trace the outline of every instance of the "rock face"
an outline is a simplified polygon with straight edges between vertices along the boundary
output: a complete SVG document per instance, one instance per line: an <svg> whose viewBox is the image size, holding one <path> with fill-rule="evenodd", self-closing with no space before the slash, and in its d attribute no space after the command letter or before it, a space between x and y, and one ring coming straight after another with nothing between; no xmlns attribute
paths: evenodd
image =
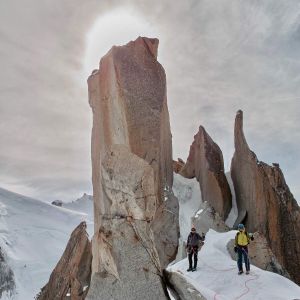
<svg viewBox="0 0 300 300"><path fill-rule="evenodd" d="M0 298L5 297L5 296L9 298L14 298L15 290L16 287L15 282L14 274L7 261L7 257L5 253L1 247L0 248Z"/></svg>
<svg viewBox="0 0 300 300"><path fill-rule="evenodd" d="M166 78L164 70L157 60L158 39L139 38L135 41L120 47L114 47L101 59L99 71L94 72L88 79L89 95L89 102L93 110L94 118L92 138L92 156L93 162L101 158L95 154L103 152L104 148L112 144L127 144L132 152L145 160L153 167L158 198L161 201L163 191L166 186L171 187L173 179L172 162L172 143L167 105L166 86Z"/></svg>
<svg viewBox="0 0 300 300"><path fill-rule="evenodd" d="M211 206L206 202L201 205L201 206L200 210L191 218L191 222L195 227L198 230L206 234L209 230L210 229L212 229L218 232L225 232L229 230L229 229L220 216L214 209L212 206Z"/></svg>
<svg viewBox="0 0 300 300"><path fill-rule="evenodd" d="M172 191L173 178L172 159L172 142L167 105L166 88L166 79L164 70L157 60L158 39L139 38L122 47L114 47L101 59L99 70L95 70L88 79L89 101L93 111L92 154L93 183L95 234L93 240L93 272L95 280L103 275L104 269L109 275L102 285L109 287L108 282L118 280L117 286L125 291L133 288L125 277L125 269L130 270L132 262L128 259L122 264L120 255L112 253L104 241L103 232L107 233L107 228L111 228L111 240L116 246L129 247L123 237L119 235L119 225L116 221L115 216L121 215L126 217L135 216L137 220L128 224L124 229L128 234L129 241L134 241L133 227L137 226L140 232L147 231L149 235L146 240L142 239L136 239L136 247L143 259L142 265L147 269L155 268L158 275L175 258L177 250L179 233L178 216L178 202ZM118 177L115 169L111 168L108 175L114 174L117 185L123 186L121 182L126 182L129 186L108 195L107 166L109 154L114 149L113 153L119 153L120 167L115 161L114 166L119 169L127 167L132 171L132 178L128 179L129 173L124 171L122 178ZM146 192L149 187L139 186L143 179L136 177L134 172L141 174L146 170L145 164L152 170L152 184L151 189L152 197L150 201ZM149 280L153 283L153 292L162 293L157 276L152 278L147 272ZM133 276L142 286L146 281L142 280L141 274L137 271ZM142 252L143 243L149 244L150 256ZM126 198L130 194L130 199L123 205L116 197ZM115 145L123 145L127 150L116 150ZM89 296L91 300L94 294L91 290ZM144 214L147 220L139 218ZM151 209L147 206L151 201ZM106 220L109 215L110 221ZM140 162L137 157L144 163Z"/></svg>
<svg viewBox="0 0 300 300"><path fill-rule="evenodd" d="M194 142L192 143L187 161L184 166L180 169L179 173L186 178L192 178L196 177L200 184L201 191L203 202L207 201L225 221L232 207L231 198L231 191L224 172L224 165L222 152L219 147L211 138L201 125L198 132L194 137ZM179 161L177 167L179 168Z"/></svg>
<svg viewBox="0 0 300 300"><path fill-rule="evenodd" d="M101 59L99 71L94 71L88 80L89 94L89 102L93 111L92 152L93 182L95 209L95 233L101 227L101 215L104 210L102 199L100 166L103 154L110 145L117 144L127 145L131 152L145 160L154 170L155 191L157 202L157 208L153 224L160 225L160 232L154 231L156 246L159 252L162 266L166 266L170 261L170 257L175 257L177 249L178 231L178 203L174 197L168 197L172 188L173 181L172 160L172 144L166 93L166 79L164 70L157 60L158 39L140 38L121 47L114 47ZM167 241L161 239L170 231L177 232L177 238L169 236ZM171 214L167 219L172 219L172 224L166 224L165 214ZM166 206L173 207L172 211L166 211ZM165 249L166 243L169 249ZM162 234L165 229L166 234Z"/></svg>
<svg viewBox="0 0 300 300"><path fill-rule="evenodd" d="M177 161L173 161L173 171L178 174L179 172L180 174L180 170L184 167L185 163L182 159L178 158L178 160Z"/></svg>
<svg viewBox="0 0 300 300"><path fill-rule="evenodd" d="M231 169L231 173L236 193L236 197L239 215L239 220L243 220L248 230L252 232L258 231L264 234L270 246L272 251L281 265L286 269L296 283L300 284L300 209L296 201L288 188L281 170L278 164L271 166L259 161L254 153L249 148L243 132L243 112L238 110L235 122L235 152L232 160Z"/></svg>
<svg viewBox="0 0 300 300"><path fill-rule="evenodd" d="M40 293L37 297L38 300L47 300L51 299L56 300L66 299L79 300L84 300L88 291L88 287L90 283L91 274L92 252L91 243L89 240L86 230L86 222L81 222L72 233L66 248L61 258L52 273L48 282L42 289Z"/></svg>
<svg viewBox="0 0 300 300"><path fill-rule="evenodd" d="M102 299L168 299L162 284L162 271L159 258L155 247L153 231L150 226L156 211L156 199L153 168L145 161L129 151L125 145L113 145L107 150L106 155L102 162L102 173L103 201L105 205L105 212L103 213L101 226L93 241L93 245L97 245L99 252L94 251L100 256L95 260L100 262L97 273L93 274L91 287L87 299L91 300Z"/></svg>
<svg viewBox="0 0 300 300"><path fill-rule="evenodd" d="M168 284L170 288L171 292L173 296L176 300L206 300L206 298L197 291L197 289L191 284L182 276L176 272L171 272L165 271L165 276L168 281Z"/></svg>
<svg viewBox="0 0 300 300"><path fill-rule="evenodd" d="M270 248L269 244L264 235L257 232L254 235L254 241L251 241L249 248L249 257L252 264L259 268L282 275L290 279L290 276L286 270L280 265L275 256ZM231 255L232 259L236 260L237 255L234 251L234 240L231 240L228 245L228 250Z"/></svg>

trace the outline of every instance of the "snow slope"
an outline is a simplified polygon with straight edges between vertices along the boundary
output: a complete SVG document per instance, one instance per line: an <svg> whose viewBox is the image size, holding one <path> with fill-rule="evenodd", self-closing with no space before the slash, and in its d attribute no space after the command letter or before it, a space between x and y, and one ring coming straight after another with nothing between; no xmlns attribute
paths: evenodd
<svg viewBox="0 0 300 300"><path fill-rule="evenodd" d="M83 220L87 220L88 230L91 237L93 230L93 220L92 215L61 207L59 207L14 193L8 191L0 188L0 246L6 253L8 257L8 262L14 272L17 290L13 299L24 300L32 300L35 296L48 280L53 269L60 258L66 246L71 233L76 226ZM0 299L12 299L6 296Z"/></svg>
<svg viewBox="0 0 300 300"><path fill-rule="evenodd" d="M52 271L62 254L72 231L82 220L86 220L90 237L93 233L93 205L91 196L85 195L77 200L59 207L37 200L19 195L0 188L0 246L7 254L9 263L15 275L17 290L13 297L4 296L0 299L32 300L47 281ZM289 280L277 274L264 271L252 266L250 275L237 276L236 262L232 260L226 248L227 242L234 237L235 231L220 233L211 230L207 233L205 245L199 253L199 263L197 272L190 273L186 272L188 264L187 259L182 260L170 266L168 269L179 273L184 277L209 300L233 300L237 299L248 300L285 300L300 299L300 287ZM189 230L190 224L190 218L198 210L201 197L199 186L196 181L179 178L174 179L174 192L179 199L180 205L181 224L184 232Z"/></svg>
<svg viewBox="0 0 300 300"><path fill-rule="evenodd" d="M85 213L90 216L93 216L93 196L89 195L84 193L82 197L74 201L65 203L63 201L62 206L63 207L72 210L77 211L83 213Z"/></svg>
<svg viewBox="0 0 300 300"><path fill-rule="evenodd" d="M169 271L178 272L183 276L208 300L236 300L240 299L245 300L285 300L300 299L300 287L286 278L274 273L262 270L252 265L250 275L237 275L237 269L236 262L232 260L227 250L227 244L229 240L234 238L236 231L231 231L224 233L218 233L211 230L207 233L205 243L198 255L199 260L198 264L198 268L196 272L186 272L188 265L187 258L169 267Z"/></svg>

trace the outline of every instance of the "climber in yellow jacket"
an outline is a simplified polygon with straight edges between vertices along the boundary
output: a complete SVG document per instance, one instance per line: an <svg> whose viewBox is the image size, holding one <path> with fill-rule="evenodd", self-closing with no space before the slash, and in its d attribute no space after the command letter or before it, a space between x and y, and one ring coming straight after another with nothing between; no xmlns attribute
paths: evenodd
<svg viewBox="0 0 300 300"><path fill-rule="evenodd" d="M238 273L239 275L243 273L243 257L244 259L246 270L246 274L248 275L250 271L250 263L248 253L248 244L251 242L249 241L254 239L252 234L248 234L243 224L239 224L238 227L238 231L235 238L235 245L234 249L237 254L238 254L238 258L237 263L239 271Z"/></svg>

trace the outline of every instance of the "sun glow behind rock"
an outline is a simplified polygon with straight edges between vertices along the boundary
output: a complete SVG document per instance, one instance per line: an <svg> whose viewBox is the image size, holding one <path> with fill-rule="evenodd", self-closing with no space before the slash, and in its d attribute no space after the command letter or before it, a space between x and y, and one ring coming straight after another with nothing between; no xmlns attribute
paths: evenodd
<svg viewBox="0 0 300 300"><path fill-rule="evenodd" d="M139 36L155 37L159 38L159 34L155 27L151 24L143 17L131 9L122 8L114 10L100 16L95 22L86 37L86 51L83 64L85 79L89 76L93 70L99 67L100 58L106 54L113 45L122 45L127 43L131 40L135 40Z"/></svg>

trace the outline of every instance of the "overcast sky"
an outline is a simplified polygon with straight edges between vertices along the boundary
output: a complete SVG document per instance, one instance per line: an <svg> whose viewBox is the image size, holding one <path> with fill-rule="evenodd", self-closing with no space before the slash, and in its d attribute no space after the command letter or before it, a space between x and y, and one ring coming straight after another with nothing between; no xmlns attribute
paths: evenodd
<svg viewBox="0 0 300 300"><path fill-rule="evenodd" d="M244 110L244 131L250 147L260 159L268 163L279 162L291 190L296 198L300 199L299 175L300 171L300 5L300 1L250 0L233 1L229 0L159 1L34 0L0 0L0 187L48 201L56 199L69 200L78 198L83 192L92 193L91 176L90 145L92 114L88 104L86 78L97 67L100 59L112 45L119 45L141 36L158 37L160 41L158 58L166 70L169 108L170 113L174 158L180 157L185 160L199 125L203 125L223 151L225 166L228 171L233 153L233 127L236 110Z"/></svg>

